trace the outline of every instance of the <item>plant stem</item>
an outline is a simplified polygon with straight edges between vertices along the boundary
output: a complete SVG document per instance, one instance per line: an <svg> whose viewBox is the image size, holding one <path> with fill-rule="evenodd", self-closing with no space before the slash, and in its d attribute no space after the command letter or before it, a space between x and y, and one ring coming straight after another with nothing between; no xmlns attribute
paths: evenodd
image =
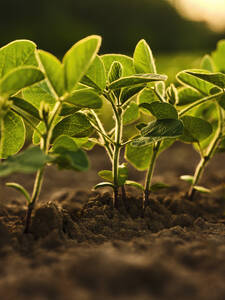
<svg viewBox="0 0 225 300"><path fill-rule="evenodd" d="M109 158L112 163L113 160L113 150L110 143L109 142L106 137L107 135L107 134L97 114L96 114L94 110L91 110L92 113L95 118L97 125L99 129L98 134L104 147L105 148Z"/></svg>
<svg viewBox="0 0 225 300"><path fill-rule="evenodd" d="M151 157L149 166L147 172L145 182L144 199L143 208L145 208L147 203L149 199L151 183L152 178L155 166L155 164L157 156L160 146L161 142L156 142L153 147L152 157L151 155Z"/></svg>
<svg viewBox="0 0 225 300"><path fill-rule="evenodd" d="M35 182L34 183L32 195L30 203L29 203L26 217L24 233L28 233L30 228L31 218L32 212L38 199L39 198L43 182L43 178L45 166L44 166L38 170L36 174ZM44 152L46 154L48 154L49 149L53 130L54 126L54 121L61 107L61 103L59 100L55 105L55 106L49 118L49 120L47 128L46 127L47 132L45 136L41 138L41 142L40 147Z"/></svg>
<svg viewBox="0 0 225 300"><path fill-rule="evenodd" d="M114 207L118 209L118 186L119 188L118 182L118 178L119 162L121 146L122 130L123 126L122 123L122 119L121 115L122 113L120 110L119 104L119 100L117 98L117 107L114 103L114 99L111 99L111 102L115 118L115 137L113 155L113 160L112 169L114 184Z"/></svg>
<svg viewBox="0 0 225 300"><path fill-rule="evenodd" d="M189 111L197 106L206 102L222 95L225 94L225 91L222 91L213 95L208 96L200 99L200 100L193 102L195 103L190 104L190 105L179 112L179 117L181 117Z"/></svg>
<svg viewBox="0 0 225 300"><path fill-rule="evenodd" d="M220 104L216 103L218 115L218 126L217 131L212 141L209 145L208 147L205 155L201 156L201 160L199 162L195 171L193 182L188 192L188 196L190 200L193 200L195 195L196 190L194 188L195 185L197 185L202 176L204 171L207 164L211 159L214 155L217 148L221 140L223 133L223 127L224 123L223 116L223 109L218 105Z"/></svg>

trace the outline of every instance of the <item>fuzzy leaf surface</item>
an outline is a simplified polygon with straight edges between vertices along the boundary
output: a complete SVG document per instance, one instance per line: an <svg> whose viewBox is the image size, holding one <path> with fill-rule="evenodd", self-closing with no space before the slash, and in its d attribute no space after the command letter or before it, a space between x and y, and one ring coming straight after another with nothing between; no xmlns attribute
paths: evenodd
<svg viewBox="0 0 225 300"><path fill-rule="evenodd" d="M56 100L55 96L50 89L46 80L44 80L35 84L30 87L25 88L22 92L22 96L24 100L28 102L39 110L42 102L49 104L50 107L53 108L56 102Z"/></svg>
<svg viewBox="0 0 225 300"><path fill-rule="evenodd" d="M38 54L45 73L49 81L55 92L59 97L63 95L64 91L64 84L63 67L62 63L53 55L52 54L42 50L38 50Z"/></svg>
<svg viewBox="0 0 225 300"><path fill-rule="evenodd" d="M101 37L93 35L85 38L76 43L65 55L63 59L64 69L64 74L65 86L68 92L72 92L75 88L77 84L82 78L88 70L91 64L94 60L100 47L101 43Z"/></svg>
<svg viewBox="0 0 225 300"><path fill-rule="evenodd" d="M102 104L102 99L99 94L95 92L92 88L86 88L84 89L76 90L66 98L63 100L66 102L80 108L89 108L96 109L101 108Z"/></svg>
<svg viewBox="0 0 225 300"><path fill-rule="evenodd" d="M153 82L165 80L167 79L167 76L165 75L153 74L136 74L131 76L125 77L123 77L117 80L112 82L109 86L109 90L110 89L114 90L130 86L139 85L144 85L150 82Z"/></svg>
<svg viewBox="0 0 225 300"><path fill-rule="evenodd" d="M200 142L205 139L211 135L213 130L211 124L203 119L191 116L183 116L181 119L183 123L184 127L183 135L179 138L181 140L185 142L193 143L194 142Z"/></svg>
<svg viewBox="0 0 225 300"><path fill-rule="evenodd" d="M1 78L9 72L16 68L24 66L32 66L37 67L38 63L35 55L36 45L32 41L26 40L16 40L0 48L0 78Z"/></svg>
<svg viewBox="0 0 225 300"><path fill-rule="evenodd" d="M102 91L105 89L106 85L106 73L104 65L102 59L97 54L94 60L90 66L87 72L84 77L83 77L81 82L86 85L91 87L97 90Z"/></svg>
<svg viewBox="0 0 225 300"><path fill-rule="evenodd" d="M179 72L176 77L177 77L177 80L183 84L187 85L193 88L204 95L210 95L210 91L215 87L215 85L202 79L197 77L192 74L193 70L185 70L180 72Z"/></svg>
<svg viewBox="0 0 225 300"><path fill-rule="evenodd" d="M225 87L225 74L219 72L215 73L207 73L199 72L195 71L197 72L189 72L187 73L203 80L212 84L220 88L224 89Z"/></svg>
<svg viewBox="0 0 225 300"><path fill-rule="evenodd" d="M35 172L40 168L47 162L50 160L49 157L44 154L42 150L41 151L39 147L31 147L20 153L16 155L10 157L2 162L0 166L0 176L7 176L11 174L16 172L23 173L31 173Z"/></svg>
<svg viewBox="0 0 225 300"><path fill-rule="evenodd" d="M124 112L123 117L123 124L126 125L131 123L137 120L138 120L139 116L139 109L138 105L134 102L131 102L128 106Z"/></svg>
<svg viewBox="0 0 225 300"><path fill-rule="evenodd" d="M38 69L39 68L26 66L24 67L19 67L9 72L3 77L1 78L0 83L0 95L5 96L3 97L8 97L16 93L22 89L35 83L42 80L44 77L43 73Z"/></svg>
<svg viewBox="0 0 225 300"><path fill-rule="evenodd" d="M107 75L113 62L117 61L118 62L123 66L123 76L129 76L135 73L135 70L133 64L133 59L130 57L125 55L117 54L106 54L101 56L103 62L105 67L106 73Z"/></svg>
<svg viewBox="0 0 225 300"><path fill-rule="evenodd" d="M58 136L63 135L67 135L73 137L84 137L89 136L92 130L92 127L90 123L84 114L78 112L70 116L64 118L56 124L56 125L53 131L52 140L55 140Z"/></svg>
<svg viewBox="0 0 225 300"><path fill-rule="evenodd" d="M143 39L141 40L140 40L136 46L133 57L134 61L134 66L137 73L156 73L156 68L152 52L149 46L145 40Z"/></svg>
<svg viewBox="0 0 225 300"><path fill-rule="evenodd" d="M14 112L9 111L4 117L1 121L0 130L1 134L0 143L0 158L6 158L16 153L21 149L24 144L25 140L25 128L24 123L21 117L17 116Z"/></svg>
<svg viewBox="0 0 225 300"><path fill-rule="evenodd" d="M166 119L178 119L178 114L176 110L172 105L168 103L164 103L157 101L156 101L149 104L148 103L144 103L140 104L140 107L142 107L146 109L155 117L159 120Z"/></svg>

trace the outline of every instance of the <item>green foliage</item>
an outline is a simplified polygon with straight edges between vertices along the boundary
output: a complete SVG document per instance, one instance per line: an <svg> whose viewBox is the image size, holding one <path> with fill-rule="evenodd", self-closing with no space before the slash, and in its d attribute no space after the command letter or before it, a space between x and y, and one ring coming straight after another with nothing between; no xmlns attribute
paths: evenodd
<svg viewBox="0 0 225 300"><path fill-rule="evenodd" d="M31 147L24 151L19 153L19 154L12 156L5 160L0 164L0 175L1 177L10 175L10 174L18 172L21 173L32 173L36 171L40 168L44 166L47 162L52 160L42 152L39 148L40 147Z"/></svg>
<svg viewBox="0 0 225 300"><path fill-rule="evenodd" d="M52 140L54 140L61 135L67 135L73 137L84 137L89 136L92 130L92 127L86 116L82 113L78 112L70 116L64 118L59 122L55 126L53 131Z"/></svg>
<svg viewBox="0 0 225 300"><path fill-rule="evenodd" d="M134 61L134 66L137 73L156 73L156 68L154 60L151 49L150 48L144 39L142 39L137 45L135 49L133 57Z"/></svg>
<svg viewBox="0 0 225 300"><path fill-rule="evenodd" d="M163 139L175 138L181 136L183 133L183 124L180 120L174 119L161 119L149 123L147 126L141 129L141 137L138 138L133 140L132 145L136 147L140 147L160 141L165 140Z"/></svg>
<svg viewBox="0 0 225 300"><path fill-rule="evenodd" d="M202 119L196 117L190 116L182 116L181 119L183 123L184 127L184 131L182 136L179 139L185 142L193 143L197 142L198 143L205 139L212 134L213 129L210 123Z"/></svg>
<svg viewBox="0 0 225 300"><path fill-rule="evenodd" d="M123 186L125 184L128 177L128 170L126 164L123 164L118 167L118 186ZM108 170L103 170L98 172L98 175L102 178L109 181L109 182L113 182L114 180L112 171Z"/></svg>
<svg viewBox="0 0 225 300"><path fill-rule="evenodd" d="M82 108L90 108L94 109L101 108L102 104L102 99L93 89L89 88L85 88L83 89L77 90L75 91L67 97L65 97L64 101L70 104L72 104L81 109Z"/></svg>
<svg viewBox="0 0 225 300"><path fill-rule="evenodd" d="M25 140L25 128L24 123L21 117L17 116L14 112L9 111L0 121L0 128L1 132L0 141L0 158L6 158L16 153L21 149L24 144Z"/></svg>
<svg viewBox="0 0 225 300"><path fill-rule="evenodd" d="M59 60L53 55L45 51L39 49L38 53L40 60L42 66L45 74L54 90L54 91L59 97L63 95L64 93L64 81L63 70L63 66Z"/></svg>
<svg viewBox="0 0 225 300"><path fill-rule="evenodd" d="M137 85L143 85L143 87L145 87L147 83L152 82L164 80L168 79L166 78L168 77L164 75L152 74L134 74L134 75L126 77L123 77L119 79L114 81L109 85L109 89L114 90L126 87Z"/></svg>
<svg viewBox="0 0 225 300"><path fill-rule="evenodd" d="M64 73L65 87L68 92L72 92L75 88L78 83L82 78L88 70L95 58L100 47L101 42L101 38L98 36L90 36L78 42L67 52L63 59L64 69Z"/></svg>
<svg viewBox="0 0 225 300"><path fill-rule="evenodd" d="M71 137L66 135L60 135L54 142L51 152L56 157L53 161L53 163L57 165L60 169L71 169L77 171L85 171L89 168L89 164L87 156L83 150L79 149L78 145L77 145L75 140Z"/></svg>
<svg viewBox="0 0 225 300"><path fill-rule="evenodd" d="M124 110L123 119L123 124L126 125L136 121L137 119L138 121L139 115L139 110L138 106L135 102L131 102L127 107L125 111Z"/></svg>
<svg viewBox="0 0 225 300"><path fill-rule="evenodd" d="M7 74L15 69L26 66L30 66L37 67L38 63L35 54L36 45L32 41L26 40L17 40L12 42L1 48L0 49L0 79L1 79Z"/></svg>
<svg viewBox="0 0 225 300"><path fill-rule="evenodd" d="M155 117L159 120L168 119L178 119L178 114L176 110L172 105L168 103L164 103L160 102L156 101L158 102L153 102L149 104L148 103L144 103L140 104L140 107L142 107L146 109Z"/></svg>
<svg viewBox="0 0 225 300"><path fill-rule="evenodd" d="M225 55L224 57L225 49L225 40L220 40L217 45L217 49L212 53L212 58L215 65L216 71L222 72L225 73Z"/></svg>
<svg viewBox="0 0 225 300"><path fill-rule="evenodd" d="M84 77L83 77L81 82L86 85L94 88L100 91L104 91L104 90L106 86L106 73L104 65L102 59L97 54L94 60L91 64L87 72Z"/></svg>

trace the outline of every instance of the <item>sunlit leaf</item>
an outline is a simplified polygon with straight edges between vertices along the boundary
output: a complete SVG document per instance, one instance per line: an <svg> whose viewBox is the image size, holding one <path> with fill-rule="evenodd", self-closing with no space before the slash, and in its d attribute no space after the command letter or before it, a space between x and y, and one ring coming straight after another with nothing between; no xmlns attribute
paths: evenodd
<svg viewBox="0 0 225 300"><path fill-rule="evenodd" d="M94 60L100 47L101 43L101 37L93 35L85 38L76 43L65 55L63 59L64 69L64 76L66 89L70 92L74 90L77 84L82 78L86 73Z"/></svg>

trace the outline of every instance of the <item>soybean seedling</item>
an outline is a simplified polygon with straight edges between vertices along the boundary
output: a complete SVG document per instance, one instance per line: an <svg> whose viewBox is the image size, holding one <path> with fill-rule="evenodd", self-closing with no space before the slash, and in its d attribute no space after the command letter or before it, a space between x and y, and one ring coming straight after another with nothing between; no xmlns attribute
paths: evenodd
<svg viewBox="0 0 225 300"><path fill-rule="evenodd" d="M34 130L33 141L34 144L39 144L40 148L48 159L38 170L36 176L31 196L24 188L18 188L19 184L11 183L10 185L22 191L28 201L28 207L25 228L25 233L29 231L31 215L40 194L42 185L45 166L47 161L57 165L60 168L72 169L78 171L82 171L87 169L89 165L87 157L84 151L80 149L87 139L82 139L91 133L91 125L83 113L77 111L83 108L98 108L102 106L102 101L98 94L91 89L87 88L80 88L79 82L84 75L95 58L100 47L101 39L99 36L90 36L76 43L65 55L62 63L55 57L51 54L41 50L36 51L36 55L40 69L45 76L45 79L33 85L22 90L16 100L18 104L20 116L28 122ZM27 117L28 114L39 121L38 126L32 119ZM24 102L23 106L19 105Z"/></svg>
<svg viewBox="0 0 225 300"><path fill-rule="evenodd" d="M207 193L211 191L209 189L198 185L207 164L219 150L221 151L225 148L223 147L224 133L224 119L225 97L225 76L224 72L225 68L223 57L225 54L225 41L219 42L217 50L210 56L205 56L202 62L202 70L188 70L178 73L177 78L181 83L186 85L186 87L181 88L179 92L179 104L186 104L186 107L179 113L184 122L185 134L182 138L184 141L194 143L196 149L200 155L200 159L193 176L188 175L184 175L180 178L190 183L190 188L188 192L189 199L193 199L196 191ZM186 114L192 112L192 116Z"/></svg>
<svg viewBox="0 0 225 300"><path fill-rule="evenodd" d="M144 208L149 200L150 191L154 191L158 189L166 187L166 185L161 183L152 184L152 179L156 161L158 154L172 144L176 138L183 134L183 126L182 121L179 120L177 111L174 105L176 101L176 95L174 86L170 86L166 94L165 84L161 82L159 83L151 84L138 94L139 108L148 112L151 116L151 121L147 124L141 123L137 125L139 132L139 136L135 137L130 145L127 145L125 155L127 160L139 170L147 170L146 174L144 190ZM153 56L150 48L145 46L143 53L149 53L148 68L152 70L153 73L156 73L156 68ZM138 45L134 54L134 60L137 59L140 45ZM152 117L154 117L155 121L152 121Z"/></svg>
<svg viewBox="0 0 225 300"><path fill-rule="evenodd" d="M112 129L107 131L98 114L90 110L87 113L88 118L98 135L97 143L104 147L112 164L112 170L103 170L98 173L102 178L108 180L95 186L97 188L108 186L112 187L114 191L114 207L118 208L118 196L119 188L122 187L123 196L125 197L124 185L129 184L140 186L139 184L128 180L128 172L126 164L120 164L120 153L124 146L132 141L132 139L124 140L123 131L124 133L124 125L137 119L138 108L136 103L132 101L134 96L143 89L150 83L158 82L166 80L167 76L156 74L151 65L152 55L150 49L145 41L141 40L136 47L133 58L124 55L116 54L109 54L97 57L84 78L83 77L82 83L92 87L103 95L105 101L109 103L112 110L114 125Z"/></svg>

